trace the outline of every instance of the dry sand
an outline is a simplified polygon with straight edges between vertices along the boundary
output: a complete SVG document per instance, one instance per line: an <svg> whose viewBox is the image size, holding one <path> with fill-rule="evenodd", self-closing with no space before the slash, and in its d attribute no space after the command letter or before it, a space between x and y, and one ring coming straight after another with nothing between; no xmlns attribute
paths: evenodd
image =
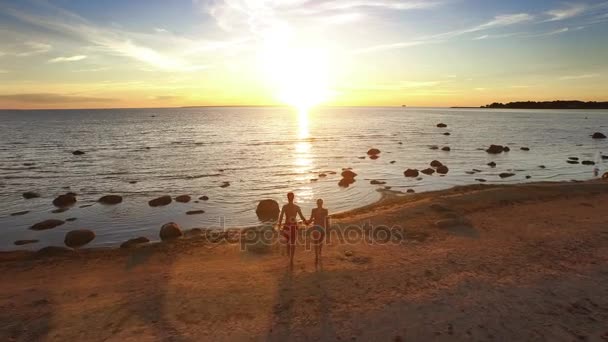
<svg viewBox="0 0 608 342"><path fill-rule="evenodd" d="M90 250L71 257L33 257L28 254L3 253L0 265L0 340L92 341L96 340L137 341L172 340L176 341L225 340L344 340L408 341L412 340L535 341L608 341L608 182L591 182L501 186L468 186L440 192L398 198L391 196L375 205L337 216L334 221L343 224L401 225L407 238L399 243L378 245L335 243L325 248L322 268L315 269L313 253L298 248L294 270L287 269L285 256L278 252L260 255L241 251L238 244L211 245L196 238L128 250Z"/></svg>

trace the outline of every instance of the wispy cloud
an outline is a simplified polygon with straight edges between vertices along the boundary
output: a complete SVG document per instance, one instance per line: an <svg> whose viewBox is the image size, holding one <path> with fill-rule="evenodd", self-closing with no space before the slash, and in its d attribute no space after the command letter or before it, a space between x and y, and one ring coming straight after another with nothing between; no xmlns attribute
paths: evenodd
<svg viewBox="0 0 608 342"><path fill-rule="evenodd" d="M0 95L0 102L1 100L27 104L54 104L77 103L111 102L117 99L71 95L47 93L25 93L23 94L18 94Z"/></svg>
<svg viewBox="0 0 608 342"><path fill-rule="evenodd" d="M72 62L79 61L86 59L88 57L85 55L74 55L76 56L62 57L57 57L49 60L48 62L51 63Z"/></svg>
<svg viewBox="0 0 608 342"><path fill-rule="evenodd" d="M378 45L355 50L354 53L357 54L402 48L403 48L436 43L440 43L453 38L464 35L479 32L496 28L510 26L522 23L528 22L534 19L534 16L526 13L518 13L516 14L500 15L487 22L468 28L446 32L421 38L416 40ZM477 37L478 40L490 38L490 34L486 34Z"/></svg>
<svg viewBox="0 0 608 342"><path fill-rule="evenodd" d="M593 78L600 77L600 74L595 73L591 73L591 74L570 75L559 77L559 80L576 80Z"/></svg>
<svg viewBox="0 0 608 342"><path fill-rule="evenodd" d="M545 21L559 21L575 17L585 12L589 7L585 4L569 4L566 8L554 9L546 12L546 16L547 15L551 17Z"/></svg>
<svg viewBox="0 0 608 342"><path fill-rule="evenodd" d="M42 54L47 52L51 50L52 46L49 44L32 41L28 41L23 44L25 49L23 50L25 51L16 52L15 55L21 57L25 57Z"/></svg>

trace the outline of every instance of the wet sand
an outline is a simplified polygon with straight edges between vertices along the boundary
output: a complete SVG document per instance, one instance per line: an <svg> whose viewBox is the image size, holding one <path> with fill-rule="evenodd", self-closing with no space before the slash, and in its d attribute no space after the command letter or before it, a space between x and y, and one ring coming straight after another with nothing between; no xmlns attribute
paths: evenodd
<svg viewBox="0 0 608 342"><path fill-rule="evenodd" d="M36 257L30 252L0 253L0 340L102 340L173 341L226 340L440 340L502 340L597 341L608 340L608 222L608 182L594 181L581 183L545 183L505 186L470 186L404 197L388 196L377 204L339 215L333 219L343 227L354 224L400 226L404 232L397 244L370 244L362 241L352 244L335 242L324 249L323 267L315 268L313 253L298 247L294 270L288 269L285 255L278 251L264 254L241 252L238 244L212 244L196 238L132 249L86 250L68 256Z"/></svg>

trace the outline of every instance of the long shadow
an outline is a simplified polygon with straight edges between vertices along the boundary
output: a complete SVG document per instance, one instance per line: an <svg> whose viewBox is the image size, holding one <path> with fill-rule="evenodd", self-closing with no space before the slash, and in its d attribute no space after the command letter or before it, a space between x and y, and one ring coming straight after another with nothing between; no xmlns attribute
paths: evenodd
<svg viewBox="0 0 608 342"><path fill-rule="evenodd" d="M278 295L277 304L274 305L273 312L274 316L271 330L267 338L267 341L279 341L281 342L290 339L291 335L291 328L293 313L294 294L293 283L293 271L291 267L289 267L279 281L278 288Z"/></svg>

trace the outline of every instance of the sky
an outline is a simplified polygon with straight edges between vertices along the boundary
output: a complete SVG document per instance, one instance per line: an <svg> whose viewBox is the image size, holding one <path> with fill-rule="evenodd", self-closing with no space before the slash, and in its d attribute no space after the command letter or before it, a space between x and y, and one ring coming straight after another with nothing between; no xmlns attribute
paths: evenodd
<svg viewBox="0 0 608 342"><path fill-rule="evenodd" d="M131 0L0 0L0 108L103 108L288 104L302 109L317 105L375 106L478 106L490 103L524 100L569 100L608 101L608 1L489 0Z"/></svg>

